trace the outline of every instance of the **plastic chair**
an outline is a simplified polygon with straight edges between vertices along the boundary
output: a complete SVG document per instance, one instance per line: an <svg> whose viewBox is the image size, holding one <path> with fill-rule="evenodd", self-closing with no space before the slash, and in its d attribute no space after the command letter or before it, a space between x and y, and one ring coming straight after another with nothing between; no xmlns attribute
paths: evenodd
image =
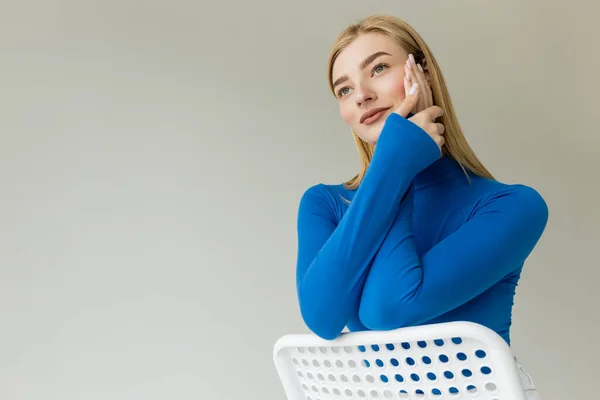
<svg viewBox="0 0 600 400"><path fill-rule="evenodd" d="M325 340L313 334L289 334L281 337L274 345L273 356L276 368L288 400L365 399L389 400L396 399L460 399L489 400L526 400L511 349L501 337L489 328L470 322L451 322L381 331L343 332L334 340Z"/></svg>

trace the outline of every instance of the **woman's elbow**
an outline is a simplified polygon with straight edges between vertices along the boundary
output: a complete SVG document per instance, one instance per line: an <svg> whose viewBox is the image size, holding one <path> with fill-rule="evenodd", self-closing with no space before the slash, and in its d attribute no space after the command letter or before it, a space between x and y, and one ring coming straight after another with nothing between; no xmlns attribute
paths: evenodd
<svg viewBox="0 0 600 400"><path fill-rule="evenodd" d="M391 306L383 296L374 295L362 298L359 310L359 319L369 330L388 330L392 325L392 319Z"/></svg>
<svg viewBox="0 0 600 400"><path fill-rule="evenodd" d="M411 314L406 311L411 309L410 305L392 302L389 296L385 296L382 292L374 293L362 299L359 309L359 319L369 330L389 330L409 326L412 322Z"/></svg>
<svg viewBox="0 0 600 400"><path fill-rule="evenodd" d="M328 340L337 339L346 324L339 318L339 314L338 312L327 307L321 303L304 299L300 295L299 299L300 311L303 321L310 331L321 338Z"/></svg>

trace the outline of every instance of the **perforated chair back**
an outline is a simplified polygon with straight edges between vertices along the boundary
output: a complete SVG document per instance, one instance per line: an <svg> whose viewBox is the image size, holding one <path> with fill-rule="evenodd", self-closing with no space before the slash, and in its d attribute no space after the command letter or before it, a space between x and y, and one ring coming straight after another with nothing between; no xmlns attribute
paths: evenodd
<svg viewBox="0 0 600 400"><path fill-rule="evenodd" d="M273 354L275 366L288 400L324 400L375 399L379 400L410 399L525 400L514 358L509 346L498 334L484 326L469 322L450 322L397 329L388 331L343 332L334 340L326 340L312 334L289 334L282 337L275 343Z"/></svg>

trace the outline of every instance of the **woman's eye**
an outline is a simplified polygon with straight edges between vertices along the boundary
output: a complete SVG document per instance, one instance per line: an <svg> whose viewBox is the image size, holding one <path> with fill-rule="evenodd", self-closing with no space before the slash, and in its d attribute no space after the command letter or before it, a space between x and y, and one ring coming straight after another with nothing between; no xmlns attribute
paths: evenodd
<svg viewBox="0 0 600 400"><path fill-rule="evenodd" d="M382 64L380 64L376 66L373 70L374 72L379 73L377 72L381 72L385 69L386 65Z"/></svg>
<svg viewBox="0 0 600 400"><path fill-rule="evenodd" d="M344 91L350 88L347 87L345 87L341 88L338 92L339 97L340 96L343 96L348 93Z"/></svg>

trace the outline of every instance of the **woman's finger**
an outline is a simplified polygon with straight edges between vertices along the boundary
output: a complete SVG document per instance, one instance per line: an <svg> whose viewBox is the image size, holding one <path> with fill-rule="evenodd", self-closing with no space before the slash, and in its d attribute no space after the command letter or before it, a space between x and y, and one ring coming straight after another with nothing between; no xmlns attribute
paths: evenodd
<svg viewBox="0 0 600 400"><path fill-rule="evenodd" d="M412 84L407 74L405 74L404 79L405 97L408 97L409 94L408 93Z"/></svg>
<svg viewBox="0 0 600 400"><path fill-rule="evenodd" d="M435 123L436 128L436 133L439 135L443 135L445 131L445 128L443 124L439 123Z"/></svg>
<svg viewBox="0 0 600 400"><path fill-rule="evenodd" d="M422 98L419 105L421 107L420 110L426 109L427 107L431 106L429 99L427 95L428 86L424 75L418 68L414 58L413 54L409 54L407 62L407 66L409 70L411 75L411 79L419 83L419 85L423 88L424 92L421 94Z"/></svg>
<svg viewBox="0 0 600 400"><path fill-rule="evenodd" d="M422 84L417 78L414 68L415 68L412 63L409 54L409 57L406 62L404 67L405 69L405 74L408 76L411 83L416 82L421 86ZM421 92L419 97L418 102L416 106L416 112L418 112L426 108L427 108L425 102L425 98Z"/></svg>

